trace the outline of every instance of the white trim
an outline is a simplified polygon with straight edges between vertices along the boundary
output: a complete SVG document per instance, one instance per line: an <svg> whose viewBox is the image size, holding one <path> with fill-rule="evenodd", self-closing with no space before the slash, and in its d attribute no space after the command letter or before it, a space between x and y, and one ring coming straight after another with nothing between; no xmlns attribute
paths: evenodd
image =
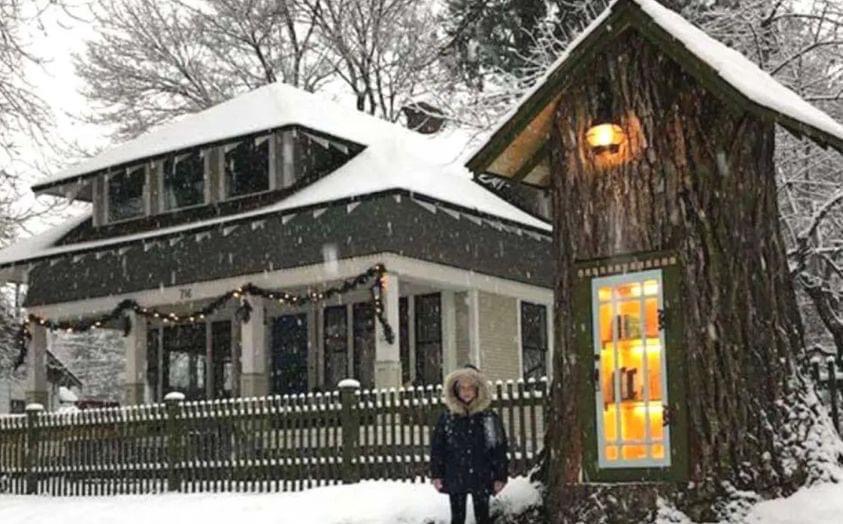
<svg viewBox="0 0 843 524"><path fill-rule="evenodd" d="M277 154L276 133L272 132L261 136L264 140L269 142L268 147L268 161L269 191L272 191L279 187L276 177L276 158ZM256 147L261 145L263 142L259 143L257 138L255 142Z"/></svg>
<svg viewBox="0 0 843 524"><path fill-rule="evenodd" d="M479 291L476 289L470 289L468 292L468 300L469 344L469 351L474 364L478 368L482 369L480 336L479 305Z"/></svg>
<svg viewBox="0 0 843 524"><path fill-rule="evenodd" d="M516 321L517 325L516 334L517 338L518 372L518 378L525 379L523 361L523 353L524 349L523 345L522 328L522 299L518 298L516 300Z"/></svg>
<svg viewBox="0 0 843 524"><path fill-rule="evenodd" d="M408 343L408 355L410 372L409 377L411 383L415 382L416 378L416 338L415 315L415 295L407 295L407 301Z"/></svg>
<svg viewBox="0 0 843 524"><path fill-rule="evenodd" d="M538 303L552 302L553 290L522 283L389 253L383 253L339 260L330 270L322 263L287 269L263 272L202 282L189 283L89 299L31 307L28 312L56 320L87 314L110 312L121 300L132 299L147 307L178 304L216 297L247 282L264 287L283 287L287 289L353 277L377 263L384 263L388 271L413 282L425 283L437 289L472 290L488 292L506 296L519 297ZM181 292L190 288L190 298L184 298Z"/></svg>
<svg viewBox="0 0 843 524"><path fill-rule="evenodd" d="M452 371L456 370L462 363L458 362L456 333L457 329L455 300L454 291L450 290L440 290L440 297L441 332L442 340L441 344L442 350L442 367L443 379Z"/></svg>
<svg viewBox="0 0 843 524"><path fill-rule="evenodd" d="M354 344L353 321L354 321L352 303L344 303L346 310L346 330L347 358L345 378L352 378L359 381L359 377L356 377L354 371Z"/></svg>

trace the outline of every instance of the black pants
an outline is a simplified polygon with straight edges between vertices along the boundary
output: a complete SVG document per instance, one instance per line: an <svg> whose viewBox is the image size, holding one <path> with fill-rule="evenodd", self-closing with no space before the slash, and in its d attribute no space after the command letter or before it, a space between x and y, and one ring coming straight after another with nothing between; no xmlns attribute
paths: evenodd
<svg viewBox="0 0 843 524"><path fill-rule="evenodd" d="M471 493L475 518L477 524L491 524L492 522L489 513L489 495L485 493ZM468 494L464 493L458 494L449 494L452 517L451 524L465 524L467 503L466 499Z"/></svg>

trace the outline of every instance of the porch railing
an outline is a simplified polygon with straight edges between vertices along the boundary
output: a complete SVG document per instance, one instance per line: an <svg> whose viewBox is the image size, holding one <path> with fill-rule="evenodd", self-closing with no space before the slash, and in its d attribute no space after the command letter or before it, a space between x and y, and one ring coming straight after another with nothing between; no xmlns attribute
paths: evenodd
<svg viewBox="0 0 843 524"><path fill-rule="evenodd" d="M389 479L416 482L427 481L431 430L443 408L440 387L364 391L351 386L330 393L190 402L173 400L162 404L62 413L28 412L26 416L0 417L0 491L22 494L89 495L222 491L287 491L367 479ZM499 383L494 386L492 407L503 419L510 445L510 474L525 474L533 465L542 444L545 420L546 380Z"/></svg>

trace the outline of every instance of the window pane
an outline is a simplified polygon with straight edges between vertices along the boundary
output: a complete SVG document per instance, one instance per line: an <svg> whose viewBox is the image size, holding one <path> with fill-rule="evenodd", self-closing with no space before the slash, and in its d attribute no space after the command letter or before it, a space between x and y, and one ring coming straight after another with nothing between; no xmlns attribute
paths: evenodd
<svg viewBox="0 0 843 524"><path fill-rule="evenodd" d="M374 387L375 336L374 311L371 302L353 304L353 330L354 352L354 376L365 389Z"/></svg>
<svg viewBox="0 0 843 524"><path fill-rule="evenodd" d="M168 326L163 329L162 348L167 366L166 375L166 392L179 391L185 394L188 399L201 399L206 397L205 385L206 351L205 324L191 324L187 325Z"/></svg>
<svg viewBox="0 0 843 524"><path fill-rule="evenodd" d="M664 387L665 357L658 322L661 279L639 279L633 275L617 276L596 279L594 283L595 302L594 317L595 351L598 358L599 380L597 415L602 427L598 444L603 451L601 461L612 462L612 466L621 466L626 461L639 461L656 460L669 463L667 448L667 434L663 425L663 406L666 402ZM640 462L629 466L646 466L650 464ZM601 285L608 281L613 283Z"/></svg>
<svg viewBox="0 0 843 524"><path fill-rule="evenodd" d="M234 197L269 190L269 141L263 137L245 139L237 143L225 147L225 173L227 193L228 197Z"/></svg>
<svg viewBox="0 0 843 524"><path fill-rule="evenodd" d="M335 388L338 382L346 378L348 373L347 358L348 341L347 336L347 317L345 305L325 307L324 312L324 334L325 384L329 389Z"/></svg>
<svg viewBox="0 0 843 524"><path fill-rule="evenodd" d="M108 177L108 218L111 222L142 216L145 210L144 205L143 192L145 180L145 169L143 165L126 170L122 173L117 173Z"/></svg>
<svg viewBox="0 0 843 524"><path fill-rule="evenodd" d="M547 339L547 308L542 305L521 302L521 324L523 375L525 379L535 378L536 379L546 376L546 353L548 348Z"/></svg>
<svg viewBox="0 0 843 524"><path fill-rule="evenodd" d="M411 380L410 369L409 318L408 297L401 297L399 300L399 328L400 334L399 338L400 346L400 358L402 370L402 383L407 385Z"/></svg>
<svg viewBox="0 0 843 524"><path fill-rule="evenodd" d="M213 375L212 379L214 394L214 398L229 398L233 395L232 386L233 385L231 348L232 344L232 329L230 321L216 321L211 324L211 342L213 365Z"/></svg>
<svg viewBox="0 0 843 524"><path fill-rule="evenodd" d="M161 400L159 393L159 359L160 343L159 330L155 328L147 330L147 381L152 394L152 400L156 402Z"/></svg>
<svg viewBox="0 0 843 524"><path fill-rule="evenodd" d="M164 208L168 210L197 205L204 203L204 160L198 149L189 153L165 159L163 170L164 194Z"/></svg>
<svg viewBox="0 0 843 524"><path fill-rule="evenodd" d="M441 382L442 376L442 340L441 317L441 303L440 294L434 294L415 296L416 361L416 384L437 384Z"/></svg>

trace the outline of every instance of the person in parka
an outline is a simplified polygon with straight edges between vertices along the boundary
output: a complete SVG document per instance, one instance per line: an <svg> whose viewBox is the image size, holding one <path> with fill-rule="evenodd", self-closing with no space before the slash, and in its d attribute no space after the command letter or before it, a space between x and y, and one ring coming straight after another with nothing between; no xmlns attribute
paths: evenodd
<svg viewBox="0 0 843 524"><path fill-rule="evenodd" d="M478 524L490 523L489 508L489 498L491 494L497 495L506 484L508 477L507 438L499 416L490 409L491 395L486 377L474 366L468 365L449 374L443 386L443 399L447 409L439 418L431 439L431 460L430 465L432 482L437 490L450 496L452 524L464 524L466 515L466 501L468 493L472 495L475 519Z"/></svg>

